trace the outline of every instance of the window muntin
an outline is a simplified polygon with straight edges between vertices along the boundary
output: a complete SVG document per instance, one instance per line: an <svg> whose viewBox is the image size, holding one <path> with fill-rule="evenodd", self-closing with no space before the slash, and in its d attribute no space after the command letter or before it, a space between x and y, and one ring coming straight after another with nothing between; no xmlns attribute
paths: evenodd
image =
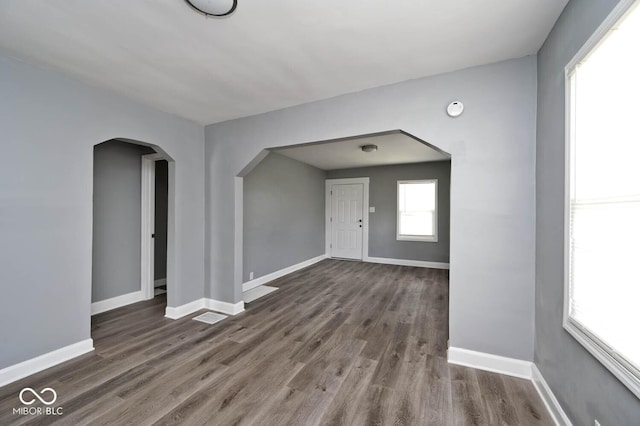
<svg viewBox="0 0 640 426"><path fill-rule="evenodd" d="M437 241L437 180L413 180L411 181L398 181L398 206L397 239L408 241Z"/></svg>

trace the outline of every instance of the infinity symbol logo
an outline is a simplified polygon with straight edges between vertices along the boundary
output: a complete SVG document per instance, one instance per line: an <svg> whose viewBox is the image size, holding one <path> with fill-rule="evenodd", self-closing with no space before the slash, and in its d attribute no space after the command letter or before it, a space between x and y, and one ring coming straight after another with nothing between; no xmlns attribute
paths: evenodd
<svg viewBox="0 0 640 426"><path fill-rule="evenodd" d="M28 387L21 390L19 397L20 401L25 405L32 405L36 400L36 398L46 405L52 405L57 399L57 394L54 389L50 388L44 388L39 394L33 389ZM47 392L50 392L53 397L50 401L47 401L40 396L43 395ZM23 396L26 392L30 392L35 398L28 400L24 400Z"/></svg>

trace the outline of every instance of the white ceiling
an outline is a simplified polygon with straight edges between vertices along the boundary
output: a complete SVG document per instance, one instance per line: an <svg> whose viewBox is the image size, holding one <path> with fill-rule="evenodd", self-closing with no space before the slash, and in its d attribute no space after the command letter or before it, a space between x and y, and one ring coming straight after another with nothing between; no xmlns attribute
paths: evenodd
<svg viewBox="0 0 640 426"><path fill-rule="evenodd" d="M195 12L182 0L1 0L0 5L0 52L60 71L92 84L110 89L162 110L206 124L259 113L405 80L536 53L568 0L348 0L239 0L236 12L228 18L207 18Z"/></svg>
<svg viewBox="0 0 640 426"><path fill-rule="evenodd" d="M299 145L291 147L274 149L273 151L291 158L324 170L332 170L350 168L435 161L450 160L449 155L433 148L404 133L395 132L391 133L362 137L349 138L321 143ZM360 146L371 144L378 145L378 151L367 153L362 151Z"/></svg>

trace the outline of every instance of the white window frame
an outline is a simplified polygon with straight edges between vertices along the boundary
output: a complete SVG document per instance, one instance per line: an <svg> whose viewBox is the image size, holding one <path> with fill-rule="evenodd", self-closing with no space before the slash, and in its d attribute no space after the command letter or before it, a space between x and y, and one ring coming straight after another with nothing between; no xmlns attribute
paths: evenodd
<svg viewBox="0 0 640 426"><path fill-rule="evenodd" d="M565 68L565 170L564 225L564 291L563 324L564 329L572 336L640 399L640 373L620 355L588 329L570 317L570 222L571 174L574 169L571 159L572 148L575 142L573 135L575 120L574 108L575 102L575 72L576 68L606 37L614 26L630 12L633 6L640 2L640 0L622 0L587 41Z"/></svg>
<svg viewBox="0 0 640 426"><path fill-rule="evenodd" d="M397 199L396 203L397 211L397 225L396 229L397 237L396 235L398 241L438 242L438 179L422 179L420 180L401 180L397 181ZM415 184L418 183L435 183L435 206L433 218L433 227L434 233L432 236L412 235L408 235L400 234L400 223L401 219L400 204L400 184Z"/></svg>

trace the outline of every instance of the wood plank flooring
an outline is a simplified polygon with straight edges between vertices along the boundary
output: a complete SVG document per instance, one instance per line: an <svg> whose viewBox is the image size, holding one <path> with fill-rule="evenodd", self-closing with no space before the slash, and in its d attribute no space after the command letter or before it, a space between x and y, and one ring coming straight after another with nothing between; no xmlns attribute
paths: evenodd
<svg viewBox="0 0 640 426"><path fill-rule="evenodd" d="M0 424L185 425L550 425L554 424L529 381L447 364L446 355L448 332L448 271L333 260L327 260L272 282L281 289L247 305L246 312L211 326L190 319L202 311L176 321L164 318L165 296L98 315L91 320L95 351L0 389ZM26 386L39 390L50 386L59 394L55 405L64 409L61 416L13 416L12 408L21 407L17 394Z"/></svg>

